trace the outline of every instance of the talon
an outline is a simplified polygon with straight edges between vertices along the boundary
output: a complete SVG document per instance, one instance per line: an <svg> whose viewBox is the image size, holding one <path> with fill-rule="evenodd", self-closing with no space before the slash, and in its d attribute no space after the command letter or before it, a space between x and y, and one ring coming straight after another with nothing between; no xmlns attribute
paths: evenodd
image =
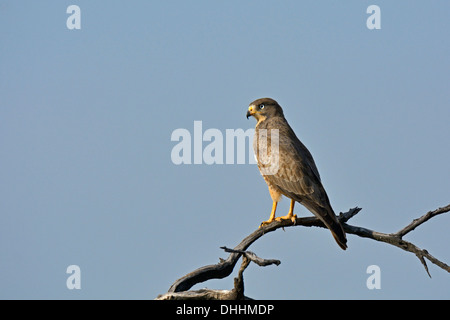
<svg viewBox="0 0 450 320"><path fill-rule="evenodd" d="M275 219L273 219L271 220L264 221L260 224L259 228L266 226L273 222Z"/></svg>
<svg viewBox="0 0 450 320"><path fill-rule="evenodd" d="M293 223L295 224L296 223L297 215L288 214L288 215L280 217L275 218L275 220L280 222L284 221L289 220Z"/></svg>

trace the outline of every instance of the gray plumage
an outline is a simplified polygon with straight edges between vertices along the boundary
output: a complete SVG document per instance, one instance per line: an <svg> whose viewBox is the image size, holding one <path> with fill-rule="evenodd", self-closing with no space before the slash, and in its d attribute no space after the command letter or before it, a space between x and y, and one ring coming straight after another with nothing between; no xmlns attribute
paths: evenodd
<svg viewBox="0 0 450 320"><path fill-rule="evenodd" d="M278 202L282 195L302 204L325 224L330 230L336 241L342 249L346 250L346 235L333 210L326 192L322 184L319 173L311 153L297 137L285 118L281 107L275 100L268 98L262 98L251 103L246 117L253 116L258 120L255 130L254 149L260 171L269 187L270 193L274 202ZM274 157L276 149L272 148L275 141L271 135L272 129L278 129L279 151L279 157ZM273 166L276 170L266 170L269 166ZM274 161L278 161L278 164L274 166Z"/></svg>

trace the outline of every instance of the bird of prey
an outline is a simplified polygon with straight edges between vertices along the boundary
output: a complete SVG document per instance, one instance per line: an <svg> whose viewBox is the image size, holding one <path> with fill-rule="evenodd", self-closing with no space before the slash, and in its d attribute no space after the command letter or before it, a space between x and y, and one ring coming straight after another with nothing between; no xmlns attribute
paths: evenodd
<svg viewBox="0 0 450 320"><path fill-rule="evenodd" d="M260 172L268 186L273 203L272 209L269 219L260 225L266 225L274 221L290 220L295 223L297 216L293 214L295 202L299 202L320 219L331 232L338 245L345 250L347 241L345 233L332 208L326 192L322 184L318 170L310 152L297 137L285 118L281 106L274 100L270 98L261 98L250 103L247 114L247 119L252 115L257 121L253 144L255 154ZM291 199L289 212L286 216L275 218L275 212L282 195Z"/></svg>

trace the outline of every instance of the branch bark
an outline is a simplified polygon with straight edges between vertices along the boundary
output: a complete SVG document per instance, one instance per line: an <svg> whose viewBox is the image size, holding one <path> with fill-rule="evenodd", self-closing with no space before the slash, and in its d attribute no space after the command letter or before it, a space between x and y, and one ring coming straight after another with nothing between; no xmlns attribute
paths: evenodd
<svg viewBox="0 0 450 320"><path fill-rule="evenodd" d="M244 295L244 285L243 272L251 262L253 262L260 266L266 266L274 264L278 266L281 262L279 260L271 259L262 259L252 252L230 249L226 247L221 247L225 252L242 254L243 258L242 263L238 273L238 277L234 279L234 288L231 290L220 290L202 289L194 291L174 292L169 292L163 295L158 295L157 300L252 300L252 299Z"/></svg>
<svg viewBox="0 0 450 320"><path fill-rule="evenodd" d="M250 251L244 251L240 250L230 249L224 246L220 248L226 251L224 252L235 253L239 253L244 255L244 257L260 266L267 266L273 264L277 265L277 266L281 263L279 260L271 259L263 259L257 256L257 255Z"/></svg>
<svg viewBox="0 0 450 320"><path fill-rule="evenodd" d="M344 229L348 233L357 235L361 237L369 238L378 241L384 242L397 247L405 251L410 252L415 254L422 264L431 279L431 276L425 258L434 264L450 273L450 266L431 255L427 250L421 249L412 243L407 241L403 240L403 236L410 232L422 224L434 217L440 214L445 213L450 211L450 205L428 212L419 218L414 220L407 226L395 233L388 234L374 231L372 230L347 224L345 218L342 220Z"/></svg>
<svg viewBox="0 0 450 320"><path fill-rule="evenodd" d="M223 247L227 252L231 252L229 256L226 260L221 260L218 264L210 265L199 268L175 281L169 289L167 295L176 296L178 292L181 297L186 297L186 293L193 285L208 280L225 278L231 274L239 258L243 255L246 260L250 261L253 254L246 251L249 246L264 235L280 228L298 226L313 227L311 226L327 228L320 220L315 217L307 217L305 218L297 218L295 222L287 221L275 221L268 225L259 228L242 240L234 249L230 249ZM388 234L357 226L354 226L347 223L350 219L360 212L361 208L356 207L344 213L340 213L338 218L342 224L346 233L386 243L397 247L405 251L415 254L424 267L428 275L431 277L426 263L425 258L434 264L450 273L450 266L434 257L426 250L421 248L410 242L403 240L404 236L425 222L436 216L450 211L450 205L430 211L419 218L414 220L407 226L395 233ZM230 295L212 295L216 298L230 298ZM235 289L230 291L224 290L212 290L215 291L226 291L229 293L237 288L235 282ZM243 269L241 265L240 275L242 276ZM277 260L272 260L270 264L276 263ZM201 294L205 294L205 289L201 290ZM254 259L256 264L257 259Z"/></svg>

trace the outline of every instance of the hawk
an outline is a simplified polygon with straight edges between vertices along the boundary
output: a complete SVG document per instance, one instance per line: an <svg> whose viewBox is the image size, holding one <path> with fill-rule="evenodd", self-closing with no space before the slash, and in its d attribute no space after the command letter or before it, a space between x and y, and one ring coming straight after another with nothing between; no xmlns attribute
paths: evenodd
<svg viewBox="0 0 450 320"><path fill-rule="evenodd" d="M281 106L274 100L270 98L261 98L250 103L247 114L247 120L251 115L257 120L253 144L255 154L260 172L268 186L273 203L269 219L260 225L266 225L274 221L290 220L295 223L297 216L293 214L295 201L300 203L320 219L331 232L338 245L345 250L347 241L345 233L332 208L326 192L322 184L318 170L310 152L297 137L285 118ZM275 218L275 214L278 203L283 195L291 199L289 212L286 216Z"/></svg>

